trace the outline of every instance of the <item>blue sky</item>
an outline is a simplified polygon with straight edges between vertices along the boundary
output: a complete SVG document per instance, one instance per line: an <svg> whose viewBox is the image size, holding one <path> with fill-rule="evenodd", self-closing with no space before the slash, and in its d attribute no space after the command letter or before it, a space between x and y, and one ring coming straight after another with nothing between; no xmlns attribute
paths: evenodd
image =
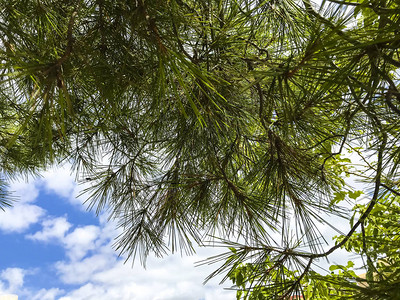
<svg viewBox="0 0 400 300"><path fill-rule="evenodd" d="M149 257L146 270L137 261L133 267L131 261L124 265L124 258L119 258L112 248L115 238L119 232L116 228L115 223L107 221L107 215L103 214L97 217L92 212L88 212L84 203L85 197L76 197L85 187L76 185L67 165L44 172L41 177L17 180L11 183L10 189L18 199L13 206L0 214L0 294L16 293L20 300L138 300L194 300L235 299L235 291L223 289L230 287L230 281L220 286L218 278L211 281L204 286L202 282L217 266L195 267L195 263L227 250L221 249L199 248L195 256L172 255L162 258ZM346 264L352 256L340 249L328 257L330 263ZM332 218L332 223L344 232L348 231L349 225L347 221ZM336 233L327 226L318 226L328 242ZM358 190L365 187L348 177L348 182ZM321 260L318 264L327 269L328 262ZM325 251L333 245L325 245ZM315 267L316 272L322 270Z"/></svg>
<svg viewBox="0 0 400 300"><path fill-rule="evenodd" d="M96 216L91 212L87 212L83 204L85 197L75 198L84 187L75 184L68 167L64 166L44 172L40 178L23 179L12 182L10 188L19 199L12 207L0 213L0 294L16 293L20 300L91 300L114 300L184 299L188 300L235 299L235 292L223 289L229 287L230 282L221 287L216 279L203 286L202 281L216 266L197 267L193 264L219 252L214 249L199 249L196 256L171 255L162 259L149 257L146 270L142 268L138 262L133 266L130 262L123 264L124 258L119 258L112 248L113 240L118 234L115 224L107 221L107 215Z"/></svg>

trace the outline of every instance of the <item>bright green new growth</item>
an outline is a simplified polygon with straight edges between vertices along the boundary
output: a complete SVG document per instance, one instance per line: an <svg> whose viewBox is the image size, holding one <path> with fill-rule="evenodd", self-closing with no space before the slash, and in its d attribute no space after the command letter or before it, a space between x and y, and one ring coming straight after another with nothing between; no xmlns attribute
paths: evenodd
<svg viewBox="0 0 400 300"><path fill-rule="evenodd" d="M385 299L400 299L400 258L399 254L400 244L400 224L399 220L400 206L397 198L393 196L386 196L377 203L369 215L368 219L361 227L361 231L353 235L345 245L346 250L353 253L352 257L362 257L365 269L364 274L355 274L356 269L353 262L349 261L346 266L332 264L329 268L329 275L322 275L310 270L299 280L300 274L298 270L290 270L284 267L280 270L285 277L285 283L290 286L293 282L297 282L298 294L302 293L306 299L363 299L367 300L374 299L378 300ZM235 268L229 273L229 277L238 289L237 299L278 299L284 285L275 285L277 273L275 265L280 256L267 257L262 263L258 262L241 265ZM354 217L365 210L367 205L355 205L354 210ZM238 253L237 249L232 248L232 260ZM339 236L334 238L338 242L343 240L344 236Z"/></svg>
<svg viewBox="0 0 400 300"><path fill-rule="evenodd" d="M261 285L273 281L275 297L285 298L301 290L301 282L310 273L314 262L350 242L352 234L366 222L375 205L386 195L398 195L397 188L400 151L398 146L400 106L399 80L400 8L396 1L374 0L359 2L323 1L320 8L309 1L275 0L126 1L120 0L75 1L1 0L0 5L0 104L2 119L0 130L1 168L6 175L35 170L60 161L71 161L80 180L91 182L89 206L99 212L107 208L123 229L115 248L129 257L139 256L142 262L151 251L158 255L177 250L192 251L193 242L201 245L212 237L220 238L237 248L235 259L228 259L220 271L232 272L249 258L260 264ZM355 148L365 158L365 169L353 171L371 185L372 190L363 192L369 199L369 206L354 222L348 235L336 246L324 252L318 227L330 214L345 216L345 211L337 205L343 199L344 179L352 164L340 156L344 149ZM269 235L274 231L281 232L282 241L273 241ZM293 278L285 275L286 270L296 273ZM244 245L234 244L237 237ZM265 265L275 271L266 272ZM269 267L273 257L279 257Z"/></svg>

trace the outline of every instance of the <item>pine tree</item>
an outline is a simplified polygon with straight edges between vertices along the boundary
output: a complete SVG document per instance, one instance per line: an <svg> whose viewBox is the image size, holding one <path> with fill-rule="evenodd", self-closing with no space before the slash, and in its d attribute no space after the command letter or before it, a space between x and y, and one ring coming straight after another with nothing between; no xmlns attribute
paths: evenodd
<svg viewBox="0 0 400 300"><path fill-rule="evenodd" d="M0 39L1 81L0 85L2 172L11 174L45 167L60 161L71 161L80 179L92 182L89 192L90 207L99 212L107 207L123 230L115 249L133 259L137 254L142 263L151 251L158 255L181 250L191 253L194 242L201 245L212 236L235 248L235 256L216 272L233 270L250 257L261 264L267 258L273 258L275 295L284 298L296 292L300 282L318 258L326 257L347 242L352 235L368 218L369 214L381 197L387 194L398 195L400 150L398 146L400 105L399 81L400 7L395 0L374 0L355 2L328 0L316 5L307 0L202 0L198 1L180 0L72 0L2 0L0 4ZM346 189L344 178L351 170L349 162L341 156L346 149L357 151L364 157L371 157L374 162L365 161L365 169L356 171L371 187L369 205L341 242L324 252L318 225L326 223L327 215L347 215L338 204L338 195ZM289 282L282 272L294 266L300 272L296 279ZM270 233L281 232L282 241L272 241ZM233 243L239 237L243 245Z"/></svg>

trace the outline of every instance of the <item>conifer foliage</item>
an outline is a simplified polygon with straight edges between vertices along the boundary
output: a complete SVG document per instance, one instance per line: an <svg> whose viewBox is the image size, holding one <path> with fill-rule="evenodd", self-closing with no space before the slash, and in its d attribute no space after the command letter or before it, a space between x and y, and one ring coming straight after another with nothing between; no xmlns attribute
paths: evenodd
<svg viewBox="0 0 400 300"><path fill-rule="evenodd" d="M217 272L232 272L249 258L257 264L259 283L269 282L274 296L285 298L301 290L301 282L319 258L326 257L347 242L368 218L372 209L386 195L398 196L400 151L399 144L400 91L399 86L400 6L396 0L323 0L319 5L305 0L0 0L0 127L1 171L5 178L21 172L37 171L56 162L67 161L72 163L80 179L92 183L88 190L90 207L98 212L108 208L123 230L115 248L129 257L137 256L144 263L149 252L158 255L181 250L190 253L194 245L216 239L234 248L234 253ZM348 232L336 246L324 251L321 245L323 238L317 228L332 215L347 216L339 203L351 196L343 178L354 172L369 185L364 194L369 204L356 218ZM356 168L343 155L345 150L360 153L362 164ZM282 241L275 241L270 237L275 232L281 233ZM286 276L285 270L297 271L296 276Z"/></svg>

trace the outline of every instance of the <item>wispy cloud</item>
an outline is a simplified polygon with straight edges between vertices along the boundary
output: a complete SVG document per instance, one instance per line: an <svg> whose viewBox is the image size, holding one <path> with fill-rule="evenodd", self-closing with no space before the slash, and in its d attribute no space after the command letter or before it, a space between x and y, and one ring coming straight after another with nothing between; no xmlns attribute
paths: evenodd
<svg viewBox="0 0 400 300"><path fill-rule="evenodd" d="M30 203L34 202L37 198L39 194L39 190L36 185L35 182L34 178L28 177L30 178L18 178L18 180L15 180L10 183L10 188L8 189L12 192L12 196L16 198L16 202L20 204L23 203Z"/></svg>
<svg viewBox="0 0 400 300"><path fill-rule="evenodd" d="M44 289L42 289L37 292L33 295L32 294L30 299L35 300L53 300L57 297L65 293L64 290L57 288L52 288L48 290Z"/></svg>
<svg viewBox="0 0 400 300"><path fill-rule="evenodd" d="M38 206L30 204L23 204L16 203L13 207L7 208L5 212L0 211L0 230L7 233L16 232L20 233L25 231L33 224L37 223L41 217L45 215L45 210Z"/></svg>
<svg viewBox="0 0 400 300"><path fill-rule="evenodd" d="M65 247L67 250L67 254L70 259L74 261L82 259L86 255L88 251L93 250L98 246L100 231L99 226L90 225L88 226L80 227L76 228L73 232L66 236L64 240Z"/></svg>
<svg viewBox="0 0 400 300"><path fill-rule="evenodd" d="M40 181L48 192L51 192L61 197L69 199L73 193L76 183L75 185L74 179L71 174L70 167L69 165L65 165L60 167L51 169L43 173Z"/></svg>
<svg viewBox="0 0 400 300"><path fill-rule="evenodd" d="M26 236L29 240L30 239L38 241L47 242L51 240L63 240L67 231L73 226L69 223L65 217L58 217L56 218L50 219L42 221L43 230Z"/></svg>
<svg viewBox="0 0 400 300"><path fill-rule="evenodd" d="M71 172L71 164L65 164L61 166L58 166L43 173L41 179L37 181L39 185L43 187L48 192L50 192L66 200L71 204L76 207L82 210L86 210L87 206L84 203L86 199L84 196L78 197L82 192L86 188L89 186L89 183L82 183L78 185L75 180L74 176Z"/></svg>
<svg viewBox="0 0 400 300"><path fill-rule="evenodd" d="M25 198L7 211L0 219L0 230L24 233L26 238L37 243L51 243L63 248L65 254L64 259L58 261L40 272L54 272L55 282L59 282L60 286L52 286L45 288L39 286L25 285L24 281L29 282L31 276L38 276L38 273L20 268L0 270L0 292L13 292L19 295L20 299L39 300L125 300L178 299L193 300L205 299L207 300L233 298L235 293L231 291L224 291L217 281L213 281L206 286L202 285L203 280L214 268L194 268L194 262L215 254L215 251L200 249L200 256L194 257L181 257L177 254L162 259L150 257L148 261L146 270L136 263L132 268L131 261L124 265L124 259L119 257L112 247L115 238L120 232L112 221L108 221L106 214L99 216L99 224L85 225L75 224L68 220L68 212L63 216L51 216L46 214L46 210L34 204L39 188L43 189L67 200L76 207L77 202L71 200L76 194L79 189L72 180L69 171L48 171L44 177L30 184L19 183L15 185L20 196ZM34 232L25 232L34 223L42 225L41 230Z"/></svg>
<svg viewBox="0 0 400 300"><path fill-rule="evenodd" d="M0 211L0 230L6 233L20 233L25 231L33 224L39 222L40 218L45 215L45 209L33 204L39 194L39 190L34 183L29 183L22 178L18 180L12 181L9 189L16 201L14 202L12 207L8 208L4 211Z"/></svg>
<svg viewBox="0 0 400 300"><path fill-rule="evenodd" d="M0 272L0 293L12 293L21 289L23 285L24 281L24 276L26 275L27 271L23 269L19 268L8 268ZM7 282L7 284L4 283Z"/></svg>
<svg viewBox="0 0 400 300"><path fill-rule="evenodd" d="M105 223L103 217L100 225L91 236L89 245L96 245L85 258L77 260L72 259L73 255L69 254L74 249L66 247L67 255L70 259L58 262L56 266L59 278L65 283L80 285L77 289L72 290L58 300L87 299L105 300L109 299L128 300L132 299L145 300L151 299L174 300L184 299L189 300L208 299L206 300L235 298L235 292L224 290L222 286L218 286L218 280L211 281L207 286L203 286L202 281L215 267L194 268L194 263L216 253L215 249L199 249L199 255L190 257L175 255L168 256L162 259L153 257L149 257L146 270L138 264L132 266L130 262L124 265L124 260L118 257L115 252L111 250L112 238L116 236L117 232L114 228L114 234L111 234L111 223ZM80 241L84 235L76 235L70 234L71 242L76 236L76 241ZM230 287L228 282L224 287ZM104 235L109 237L104 239Z"/></svg>

